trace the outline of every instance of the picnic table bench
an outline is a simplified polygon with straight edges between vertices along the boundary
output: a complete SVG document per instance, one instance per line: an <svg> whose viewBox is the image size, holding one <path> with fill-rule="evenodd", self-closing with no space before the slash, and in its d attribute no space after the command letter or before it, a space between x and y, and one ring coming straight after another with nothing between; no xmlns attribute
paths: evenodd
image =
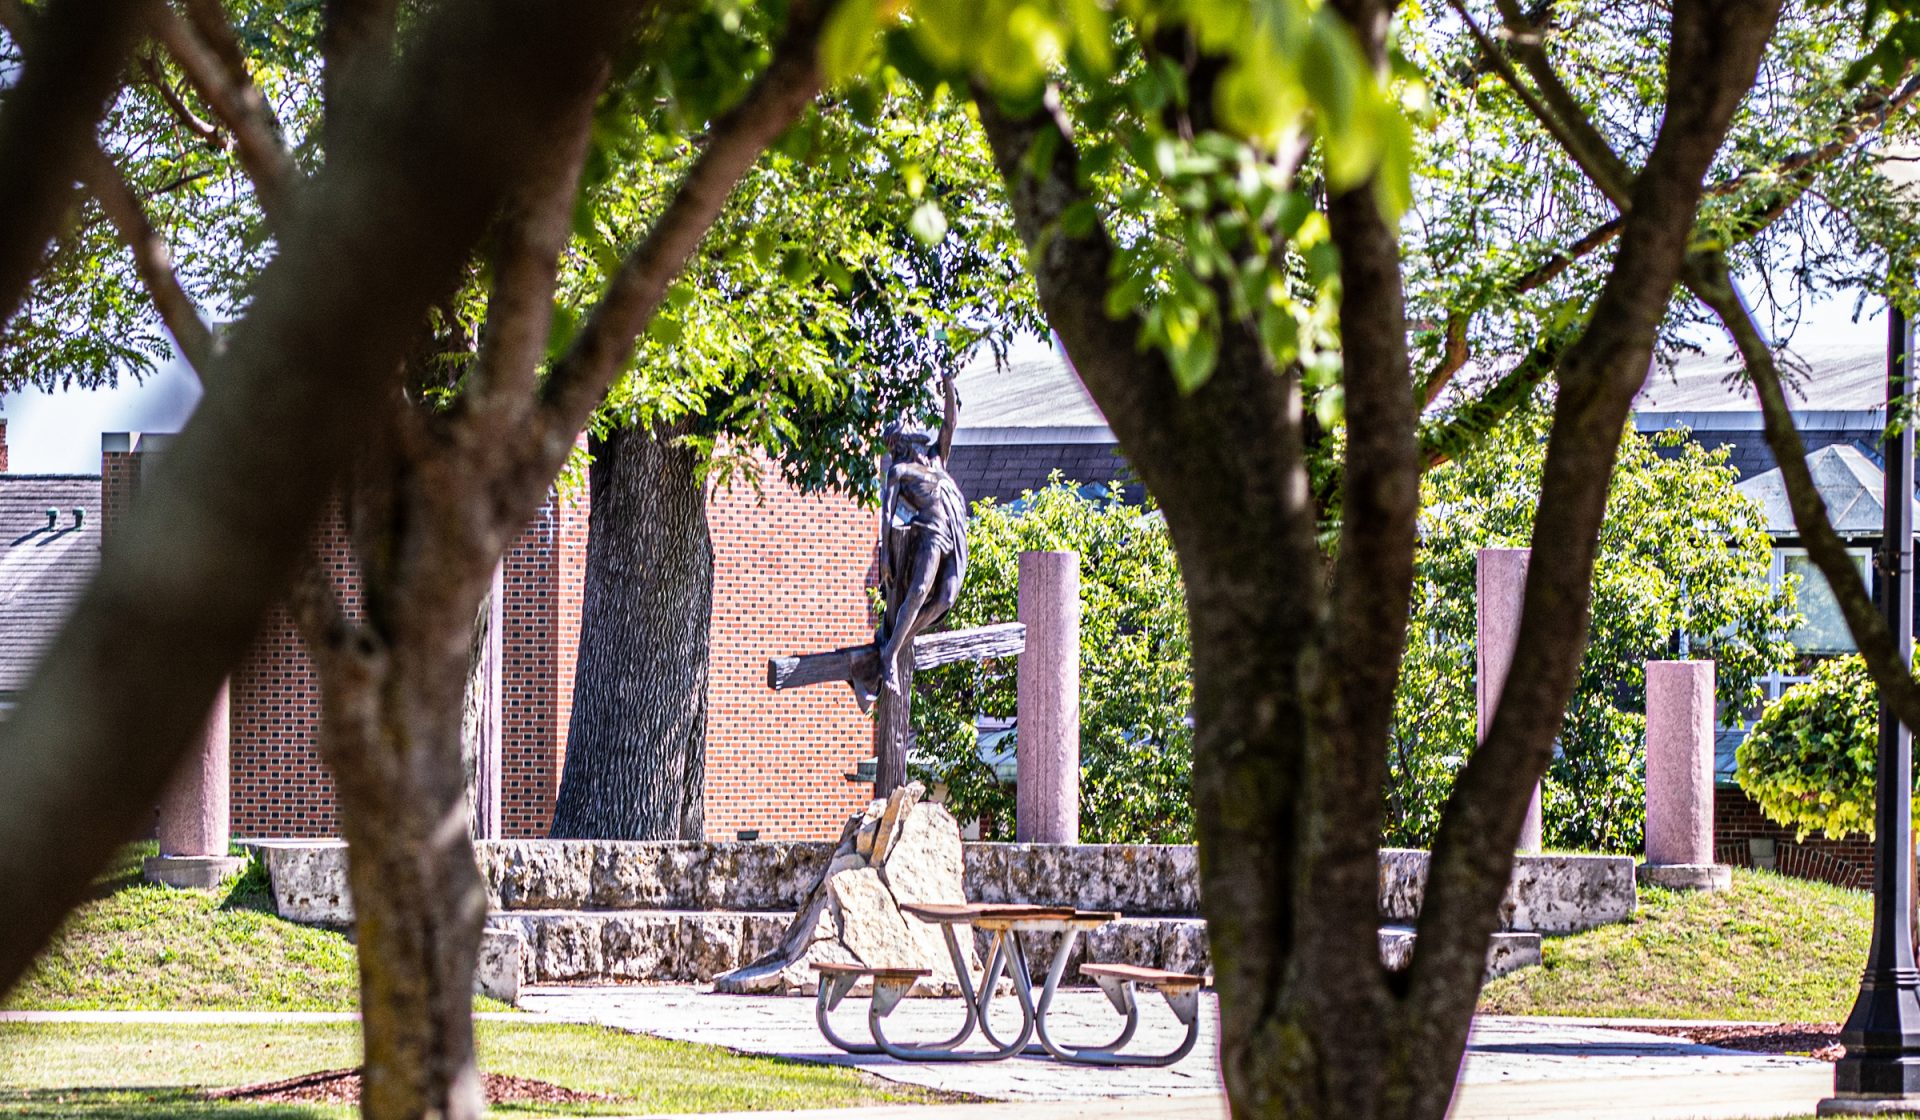
<svg viewBox="0 0 1920 1120"><path fill-rule="evenodd" d="M919 980L931 975L931 970L820 962L816 1018L827 1041L851 1054L883 1054L905 1061L991 1061L1026 1053L1082 1064L1164 1066L1178 1061L1191 1051L1199 1035L1198 996L1203 977L1127 964L1084 964L1079 971L1094 981L1124 1020L1118 1035L1101 1046L1078 1046L1054 1042L1045 1023L1077 936L1118 919L1118 912L1017 904L906 904L903 912L941 927L962 993L964 1019L956 1034L935 1042L904 1044L887 1038L882 1023ZM1181 1043L1169 1053L1144 1055L1120 1053L1137 1031L1140 1015L1135 991L1140 988L1159 991L1187 1031ZM871 978L868 1025L873 1044L849 1041L833 1030L829 1015L862 979ZM1010 1040L999 1037L987 1015L1003 974L1009 979L1020 1013L1020 1028ZM1037 999L1020 933L1049 934L1059 937ZM955 931L966 924L992 934L977 990ZM983 1052L959 1050L977 1029L991 1047Z"/></svg>

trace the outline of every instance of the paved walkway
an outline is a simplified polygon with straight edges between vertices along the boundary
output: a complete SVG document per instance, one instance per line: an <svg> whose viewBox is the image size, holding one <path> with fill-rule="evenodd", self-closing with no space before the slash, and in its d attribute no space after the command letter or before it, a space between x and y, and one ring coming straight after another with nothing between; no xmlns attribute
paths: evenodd
<svg viewBox="0 0 1920 1120"><path fill-rule="evenodd" d="M537 987L525 992L526 1013L489 1013L478 1018L525 1022L536 1017L605 1024L663 1037L718 1045L735 1050L852 1066L897 1082L990 1098L1006 1103L726 1114L756 1120L868 1120L1227 1120L1217 1063L1217 1003L1205 992L1202 1038L1192 1054L1170 1069L1098 1069L1024 1057L996 1063L914 1064L845 1054L823 1041L814 1023L812 999L721 996L687 986ZM1831 1066L1823 1062L1726 1050L1627 1029L1631 1023L1482 1016L1474 1030L1451 1120L1728 1120L1809 1115L1832 1088ZM3 1011L0 1022L266 1023L351 1021L354 1012ZM1119 1020L1095 990L1061 991L1054 1014L1063 1040L1106 1040ZM903 1037L952 1033L954 1001L908 1000L891 1017ZM1146 996L1137 1046L1169 1048L1183 1030L1157 997ZM848 1000L834 1018L849 1036L863 1029L864 1000ZM1010 1002L995 1016L1013 1018Z"/></svg>
<svg viewBox="0 0 1920 1120"><path fill-rule="evenodd" d="M1167 1070L1091 1068L1026 1057L991 1063L911 1063L845 1054L824 1041L814 1023L812 999L715 995L687 986L529 988L522 1001L528 1010L573 1021L596 1022L670 1038L804 1060L854 1066L890 1080L1013 1103L859 1111L864 1120L911 1116L919 1120L997 1120L1019 1116L1041 1120L1149 1116L1178 1120L1225 1120L1217 1053L1217 1006L1207 992L1201 1039L1190 1056ZM1453 1116L1465 1120L1513 1117L1678 1120L1808 1115L1833 1084L1828 1063L1731 1051L1605 1025L1485 1016L1476 1023ZM1118 1021L1098 991L1062 991L1049 1021L1059 1038L1105 1041ZM907 1000L888 1019L902 1038L944 1036L956 1025L953 1001ZM1146 996L1136 1047L1169 1049L1183 1030L1158 997ZM864 1000L848 1000L834 1018L848 1037L863 1029ZM755 1113L761 1120L825 1118L832 1112ZM999 1014L1014 1018L1010 1003Z"/></svg>

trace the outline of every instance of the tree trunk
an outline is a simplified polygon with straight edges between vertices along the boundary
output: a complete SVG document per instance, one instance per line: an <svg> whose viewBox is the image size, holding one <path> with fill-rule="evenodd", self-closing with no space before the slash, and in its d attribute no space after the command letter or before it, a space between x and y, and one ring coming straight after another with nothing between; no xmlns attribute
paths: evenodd
<svg viewBox="0 0 1920 1120"><path fill-rule="evenodd" d="M591 481L592 505L580 647L565 766L551 836L559 838L659 840L701 837L703 830L703 797L713 553L695 451L677 441L688 429L679 425L651 431L622 430L595 442Z"/></svg>
<svg viewBox="0 0 1920 1120"><path fill-rule="evenodd" d="M499 716L496 684L500 667L498 663L500 636L497 619L499 587L492 587L476 612L469 651L469 674L463 698L461 725L461 759L465 780L470 835L476 840L498 838L498 752Z"/></svg>
<svg viewBox="0 0 1920 1120"><path fill-rule="evenodd" d="M460 693L467 674L463 642L432 651L386 645L364 632L351 647L337 650L336 671L326 682L323 744L340 792L342 830L349 845L349 883L354 901L364 1049L362 1115L371 1120L460 1119L480 1117L485 1105L473 1047L472 992L487 898L467 826L467 788L461 760Z"/></svg>

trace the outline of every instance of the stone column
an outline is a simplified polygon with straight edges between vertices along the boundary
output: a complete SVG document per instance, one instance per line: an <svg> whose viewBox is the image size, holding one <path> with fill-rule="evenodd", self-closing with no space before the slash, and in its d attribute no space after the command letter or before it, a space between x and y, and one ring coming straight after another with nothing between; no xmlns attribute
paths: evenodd
<svg viewBox="0 0 1920 1120"><path fill-rule="evenodd" d="M1037 843L1078 843L1080 726L1079 721L1080 616L1079 554L1072 551L1022 552L1019 562L1018 615L1026 627L1026 646L1017 663L1017 771L1016 840Z"/></svg>
<svg viewBox="0 0 1920 1120"><path fill-rule="evenodd" d="M1715 724L1715 666L1710 660L1652 661L1646 664L1646 861L1640 870L1641 881L1675 889L1723 889L1730 884L1730 870L1713 862L1713 763Z"/></svg>
<svg viewBox="0 0 1920 1120"><path fill-rule="evenodd" d="M1483 741L1490 727L1517 644L1530 554L1529 548L1485 548L1477 551L1476 654L1477 741ZM1542 847L1542 816L1540 788L1536 784L1519 839L1518 850L1524 854L1539 853Z"/></svg>
<svg viewBox="0 0 1920 1120"><path fill-rule="evenodd" d="M148 880L177 887L211 889L240 868L242 860L229 856L230 824L229 755L229 690L223 685L211 710L201 743L186 758L163 794L159 809L159 857L146 859L143 872Z"/></svg>

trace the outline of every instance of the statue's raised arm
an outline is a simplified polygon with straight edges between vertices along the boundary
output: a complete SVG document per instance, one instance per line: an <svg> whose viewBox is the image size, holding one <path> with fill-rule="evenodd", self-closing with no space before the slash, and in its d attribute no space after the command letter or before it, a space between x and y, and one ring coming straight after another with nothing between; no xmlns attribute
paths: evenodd
<svg viewBox="0 0 1920 1120"><path fill-rule="evenodd" d="M943 465L950 464L950 452L957 426L960 406L956 377L953 372L949 371L943 375L942 384L944 404L943 419L937 442L939 460Z"/></svg>

